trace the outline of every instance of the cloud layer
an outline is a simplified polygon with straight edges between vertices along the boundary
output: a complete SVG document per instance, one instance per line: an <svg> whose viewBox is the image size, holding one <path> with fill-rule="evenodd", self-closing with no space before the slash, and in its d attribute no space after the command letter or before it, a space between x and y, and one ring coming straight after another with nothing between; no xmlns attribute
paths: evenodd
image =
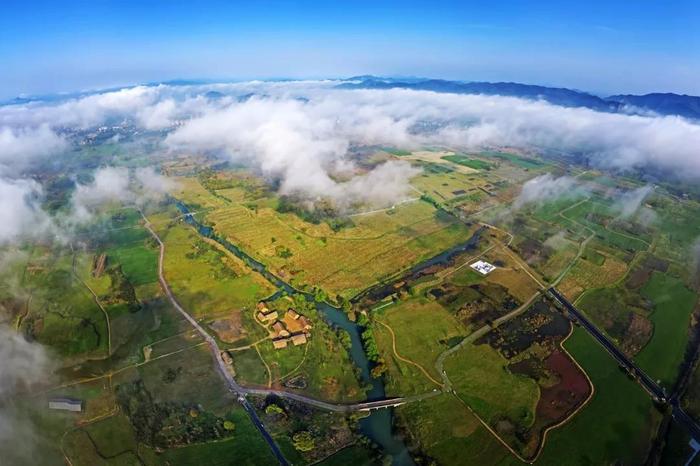
<svg viewBox="0 0 700 466"><path fill-rule="evenodd" d="M54 127L88 127L127 119L143 129L163 129L186 123L168 137L168 144L181 147L191 143L193 149L224 149L238 157L254 159L265 168L275 171L282 165L304 165L311 161L322 165L343 155L349 144L378 144L411 147L436 144L458 148L475 148L502 145L545 149L587 155L597 166L620 169L653 167L700 179L700 126L682 118L603 113L583 108L565 108L546 103L509 97L447 94L399 89L383 90L341 90L332 88L333 82L296 82L274 83L251 82L202 86L142 86L67 100L56 104L35 103L0 107L0 127L23 128L50 125Z"/></svg>
<svg viewBox="0 0 700 466"><path fill-rule="evenodd" d="M49 217L41 208L38 200L42 192L41 187L36 181L25 179L6 179L0 178L0 211L3 215L3 220L0 224L0 245L15 241L25 235L37 236L45 232L52 222Z"/></svg>
<svg viewBox="0 0 700 466"><path fill-rule="evenodd" d="M352 148L364 146L392 146L407 149L438 146L458 150L477 150L485 147L508 146L584 156L596 166L624 170L646 168L671 172L688 179L700 179L700 125L681 118L600 113L584 108L563 108L543 102L496 96L449 94L400 89L382 90L339 90L334 81L300 81L296 82L255 82L185 86L141 86L55 101L1 106L0 111L0 173L2 188L15 201L5 201L5 208L15 207L19 226L0 229L0 240L15 237L26 223L22 220L38 214L27 199L38 189L20 174L27 161L65 151L70 130L127 122L142 131L163 131L161 151L209 152L249 165L279 182L281 192L302 194L310 198L330 197L348 204L359 202L379 205L395 202L409 195L408 179L417 172L406 164L393 161L369 171L356 167ZM112 171L111 176L90 187L80 187L75 199L76 210L89 210L90 196L120 196L124 175ZM520 202L532 202L525 197L557 194L546 189L566 189L565 181L548 178L526 187Z"/></svg>
<svg viewBox="0 0 700 466"><path fill-rule="evenodd" d="M3 460L10 464L24 465L37 464L36 452L33 447L36 441L37 433L32 422L27 418L26 414L20 414L14 403L17 394L35 384L43 382L51 372L49 357L41 346L27 341L15 332L3 325L0 325L0 388L0 449L3 453Z"/></svg>
<svg viewBox="0 0 700 466"><path fill-rule="evenodd" d="M587 192L587 188L574 178L569 176L555 177L551 174L547 173L536 177L528 181L523 185L520 193L513 202L512 207L515 211L525 206L534 205L538 206L561 198L581 196Z"/></svg>
<svg viewBox="0 0 700 466"><path fill-rule="evenodd" d="M161 199L166 193L174 187L174 183L150 167L138 168L131 173L126 167L103 167L95 171L92 182L84 184L78 184L71 199L71 211L68 218L67 224L84 223L92 219L96 209L110 202L117 202L129 204L142 205L148 201Z"/></svg>

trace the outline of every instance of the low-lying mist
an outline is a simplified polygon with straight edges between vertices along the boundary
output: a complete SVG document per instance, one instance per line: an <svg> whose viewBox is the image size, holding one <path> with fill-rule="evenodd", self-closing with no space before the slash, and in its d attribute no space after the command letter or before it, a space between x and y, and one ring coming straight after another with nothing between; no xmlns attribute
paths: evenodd
<svg viewBox="0 0 700 466"><path fill-rule="evenodd" d="M0 243L11 241L22 234L42 232L49 221L39 206L43 188L29 176L27 168L38 159L60 163L61 157L71 157L75 131L111 125L126 125L136 132L145 132L157 138L155 150L160 157L177 154L206 153L249 166L273 181L281 193L309 199L328 198L342 207L359 203L375 206L387 206L410 196L409 179L419 172L407 163L392 160L369 168L359 165L352 154L355 147L395 147L403 149L443 147L458 151L478 150L487 147L511 147L581 156L598 168L620 170L655 170L691 180L700 179L700 124L679 117L604 113L582 108L565 108L543 102L508 97L438 93L400 89L382 90L337 90L338 81L301 81L293 82L254 82L184 86L140 86L51 102L37 102L0 106L0 207L9 219L0 229ZM125 188L124 170L107 168L97 172L92 185L78 185L72 203L74 221L90 215L93 204L112 199L134 201L140 197ZM547 177L526 185L515 206L572 189L572 179ZM627 216L629 209L636 211L644 193L620 200L620 216ZM158 180L153 174L149 187Z"/></svg>

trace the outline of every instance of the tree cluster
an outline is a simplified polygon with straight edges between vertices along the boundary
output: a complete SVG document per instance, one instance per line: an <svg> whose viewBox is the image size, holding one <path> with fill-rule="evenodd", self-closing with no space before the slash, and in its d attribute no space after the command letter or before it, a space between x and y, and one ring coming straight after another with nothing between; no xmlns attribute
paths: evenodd
<svg viewBox="0 0 700 466"><path fill-rule="evenodd" d="M164 448L221 439L231 436L235 426L232 420L219 417L211 413L201 410L196 406L171 402L159 403L155 402L141 380L133 383L119 385L116 390L117 400L122 410L128 417L135 431L138 441L153 447Z"/></svg>

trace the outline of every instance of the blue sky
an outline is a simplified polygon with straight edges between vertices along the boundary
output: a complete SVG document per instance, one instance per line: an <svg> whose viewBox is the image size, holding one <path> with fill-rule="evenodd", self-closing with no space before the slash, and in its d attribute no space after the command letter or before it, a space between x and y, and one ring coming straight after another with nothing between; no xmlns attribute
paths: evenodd
<svg viewBox="0 0 700 466"><path fill-rule="evenodd" d="M514 81L579 88L596 93L671 91L700 95L700 1L590 1L410 2L245 2L119 1L53 2L4 0L0 5L0 99L18 95L79 90L181 78L244 79L285 77L296 78L337 77L363 74L424 76L465 80Z"/></svg>

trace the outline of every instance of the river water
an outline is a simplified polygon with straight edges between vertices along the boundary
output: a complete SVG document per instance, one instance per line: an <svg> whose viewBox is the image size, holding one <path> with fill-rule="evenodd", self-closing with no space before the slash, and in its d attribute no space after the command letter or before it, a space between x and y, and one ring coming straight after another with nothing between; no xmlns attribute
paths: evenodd
<svg viewBox="0 0 700 466"><path fill-rule="evenodd" d="M227 240L216 234L213 229L197 221L184 203L177 201L176 206L185 217L185 221L196 228L200 234L216 241L245 262L280 289L271 299L277 298L283 291L289 294L303 294L308 301L313 301L318 311L331 325L343 329L350 335L351 341L350 355L355 365L359 368L362 382L368 386L367 397L369 401L385 399L385 390L382 380L370 377L370 365L362 344L360 326L350 320L344 311L327 303L314 301L314 295L296 289L273 274L261 263ZM402 439L397 436L393 428L393 408L383 408L372 412L359 422L362 433L380 446L385 454L391 455L394 466L411 466L415 465ZM479 228L468 240L414 266L401 276L405 279L415 278L428 268L435 265L446 264L459 254L475 249L478 244L483 228ZM380 299L396 290L389 284L381 284L370 289L354 299L358 300L365 296Z"/></svg>

